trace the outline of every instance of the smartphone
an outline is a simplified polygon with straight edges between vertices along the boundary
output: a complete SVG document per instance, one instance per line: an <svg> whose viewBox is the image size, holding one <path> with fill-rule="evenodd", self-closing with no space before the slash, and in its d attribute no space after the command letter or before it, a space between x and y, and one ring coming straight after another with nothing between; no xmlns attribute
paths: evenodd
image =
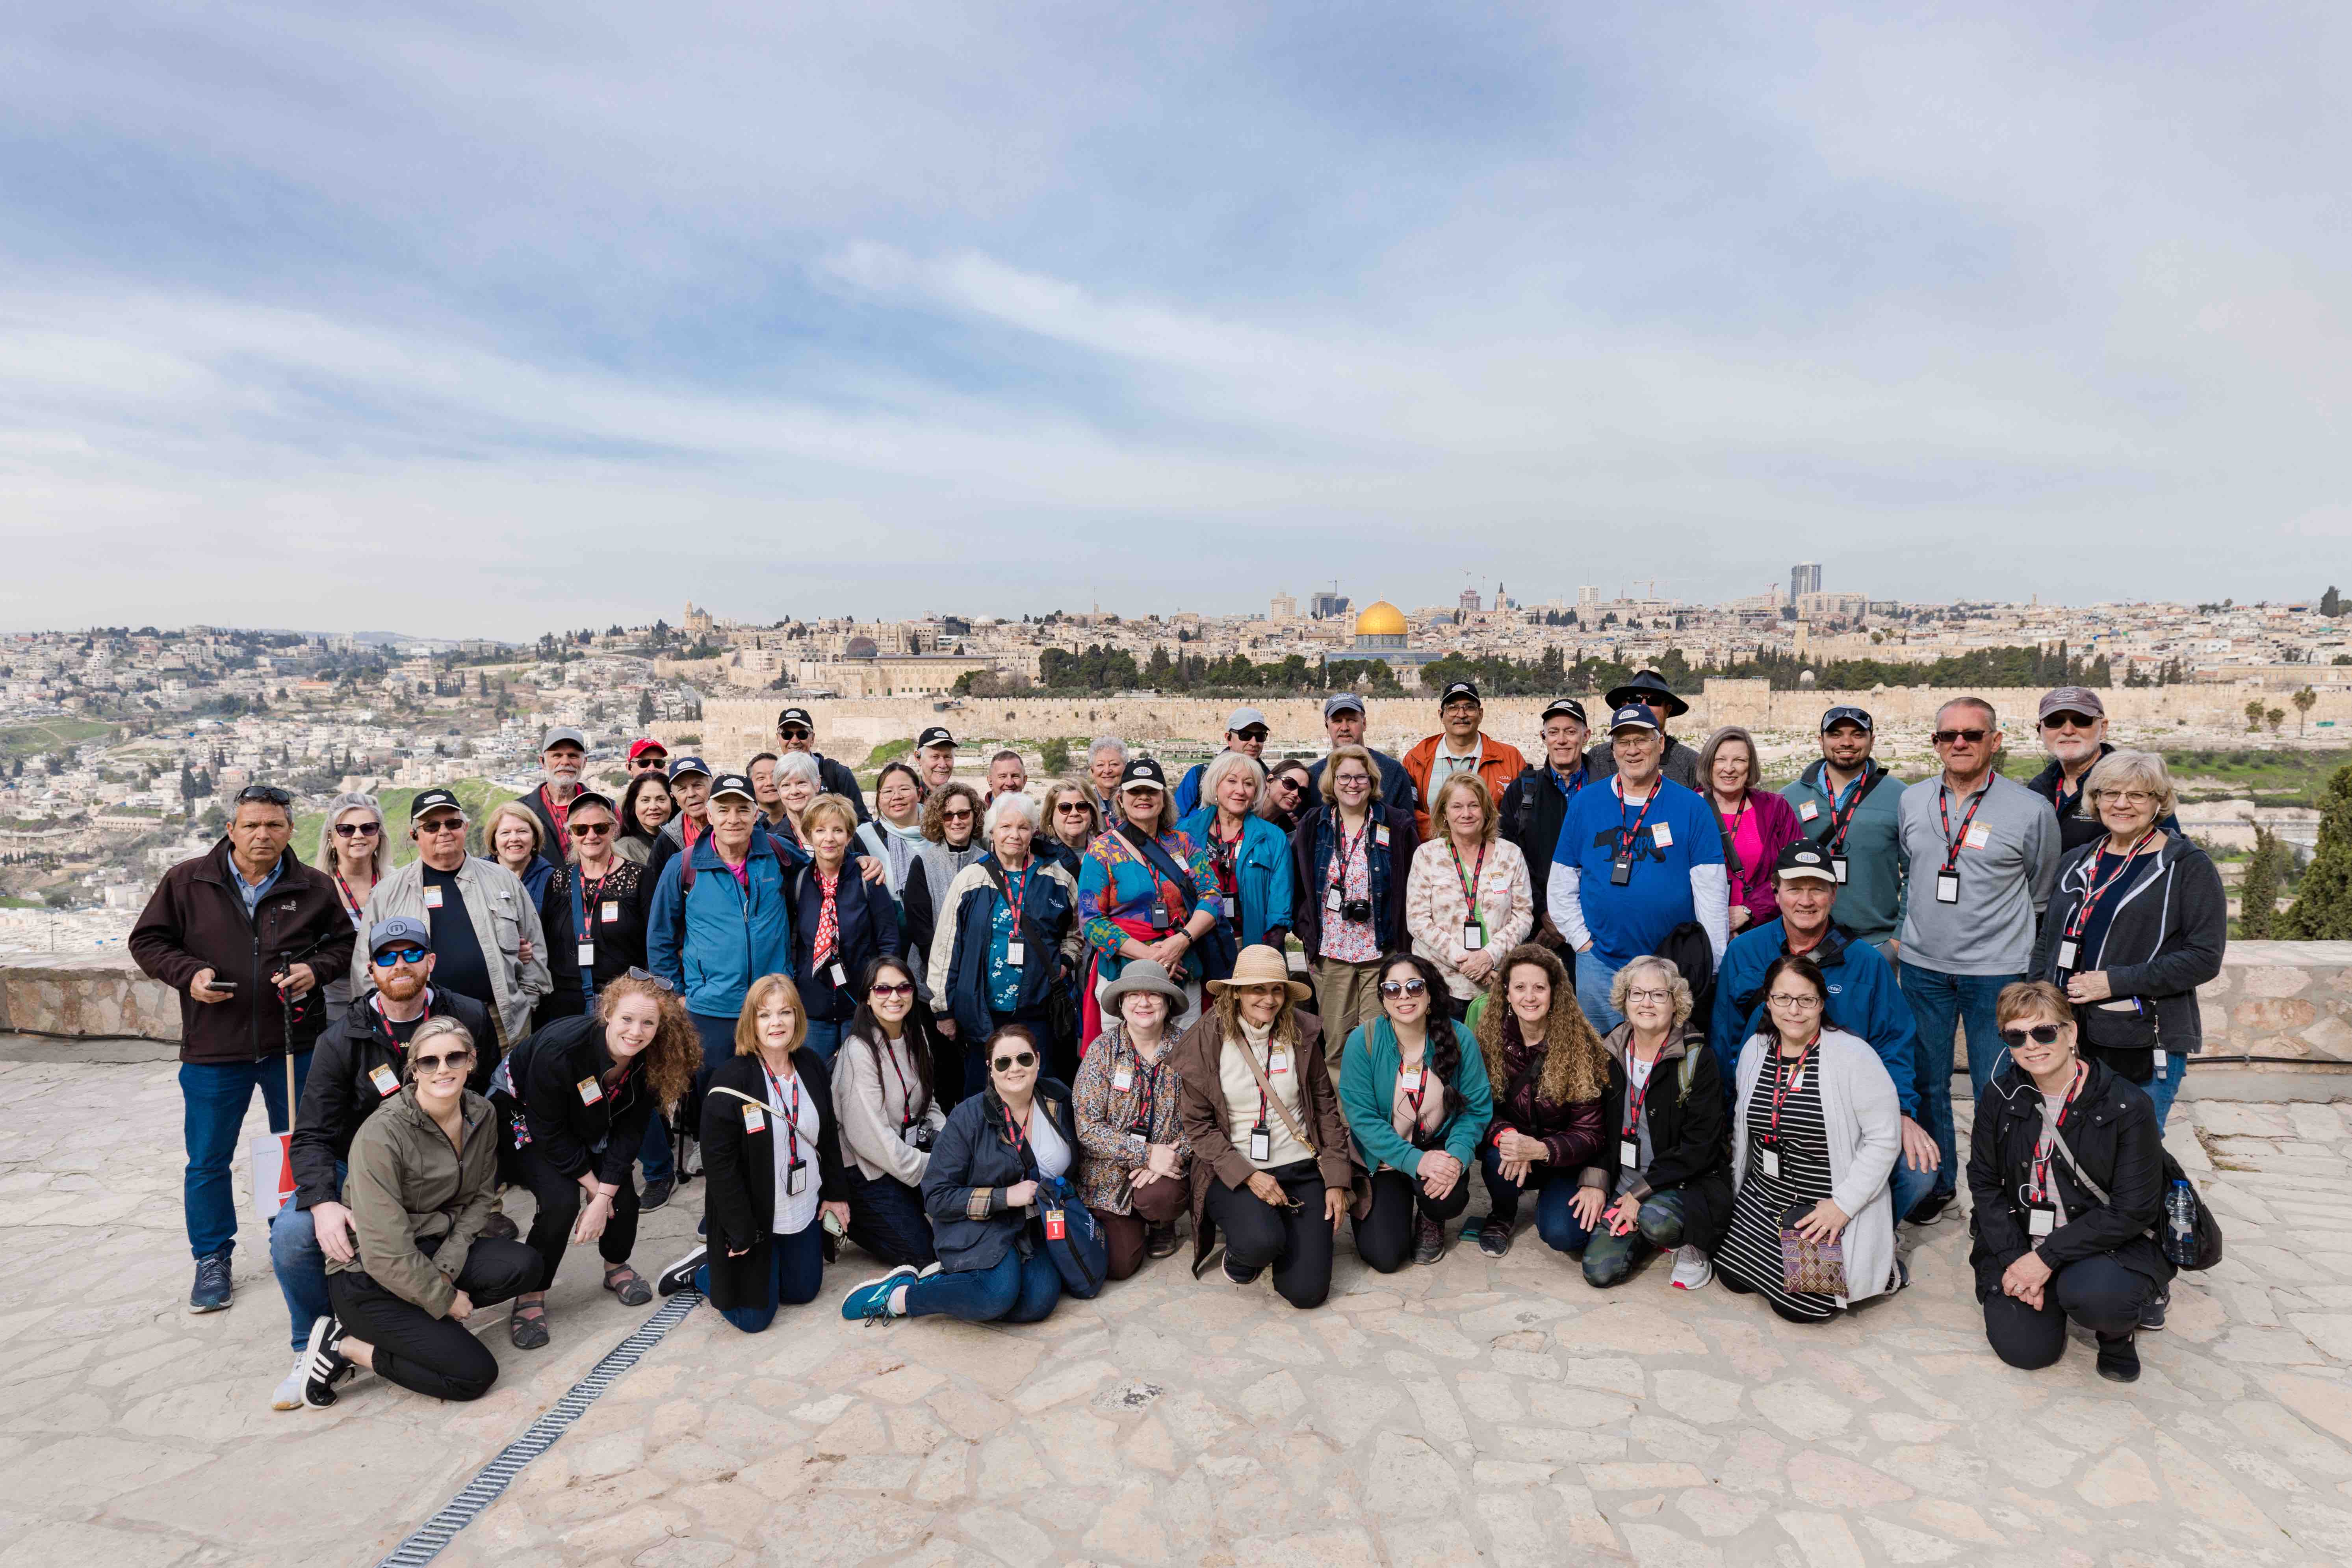
<svg viewBox="0 0 2352 1568"><path fill-rule="evenodd" d="M821 1217L821 1222L824 1230L837 1240L845 1238L845 1229L839 1219L832 1213L824 1213Z"/></svg>
<svg viewBox="0 0 2352 1568"><path fill-rule="evenodd" d="M215 978L208 983L209 988L217 993L234 994L238 989L238 982L229 979Z"/></svg>

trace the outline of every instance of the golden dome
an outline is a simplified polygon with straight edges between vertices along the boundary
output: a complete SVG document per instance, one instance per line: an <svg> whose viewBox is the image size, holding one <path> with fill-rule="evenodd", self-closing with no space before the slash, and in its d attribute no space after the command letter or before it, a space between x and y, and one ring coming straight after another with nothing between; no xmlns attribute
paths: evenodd
<svg viewBox="0 0 2352 1568"><path fill-rule="evenodd" d="M1397 607L1385 600L1376 602L1365 609L1353 625L1357 636L1404 636L1409 629L1406 618Z"/></svg>

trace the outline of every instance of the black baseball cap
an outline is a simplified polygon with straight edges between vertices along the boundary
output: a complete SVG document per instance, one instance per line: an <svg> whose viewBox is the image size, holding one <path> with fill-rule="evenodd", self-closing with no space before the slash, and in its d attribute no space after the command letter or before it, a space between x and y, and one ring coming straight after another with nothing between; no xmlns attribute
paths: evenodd
<svg viewBox="0 0 2352 1568"><path fill-rule="evenodd" d="M1800 840L1783 847L1776 859L1775 875L1780 878L1811 878L1834 884L1837 879L1829 856L1811 841Z"/></svg>
<svg viewBox="0 0 2352 1568"><path fill-rule="evenodd" d="M1866 733L1874 732L1874 722L1871 715L1861 708L1850 705L1836 705L1827 710L1822 717L1820 728L1822 733L1826 733L1835 725L1841 722L1852 723Z"/></svg>
<svg viewBox="0 0 2352 1568"><path fill-rule="evenodd" d="M943 747L953 749L959 744L946 727L935 725L925 729L918 736L916 745L919 750Z"/></svg>
<svg viewBox="0 0 2352 1568"><path fill-rule="evenodd" d="M814 731L814 722L808 710L799 707L787 707L779 713L776 723L779 731L787 724L796 724Z"/></svg>
<svg viewBox="0 0 2352 1568"><path fill-rule="evenodd" d="M583 788L575 793L566 807L567 814L583 805L601 805L618 817L619 814L617 806L612 798L602 792L593 789Z"/></svg>
<svg viewBox="0 0 2352 1568"><path fill-rule="evenodd" d="M709 799L713 802L725 795L738 795L747 800L756 801L756 793L751 781L746 775L736 773L714 775L709 792Z"/></svg>
<svg viewBox="0 0 2352 1568"><path fill-rule="evenodd" d="M711 771L699 756L688 755L676 758L670 763L667 776L673 781L690 773L709 777Z"/></svg>
<svg viewBox="0 0 2352 1568"><path fill-rule="evenodd" d="M1447 685L1443 690L1440 700L1441 708L1459 698L1465 698L1483 706L1483 702L1475 685L1467 680L1456 680Z"/></svg>
<svg viewBox="0 0 2352 1568"><path fill-rule="evenodd" d="M1573 718L1579 724L1590 727L1586 712L1580 702L1573 698L1562 697L1554 699L1543 710L1539 717L1539 722L1546 722L1553 717L1563 716Z"/></svg>
<svg viewBox="0 0 2352 1568"><path fill-rule="evenodd" d="M453 791L446 788L429 788L419 792L411 802L410 819L413 823L423 817L427 812L438 808L457 811L461 816L465 815L465 807Z"/></svg>
<svg viewBox="0 0 2352 1568"><path fill-rule="evenodd" d="M1148 755L1139 755L1131 758L1123 767L1118 786L1121 792L1139 784L1165 792L1167 787L1164 771L1156 759Z"/></svg>

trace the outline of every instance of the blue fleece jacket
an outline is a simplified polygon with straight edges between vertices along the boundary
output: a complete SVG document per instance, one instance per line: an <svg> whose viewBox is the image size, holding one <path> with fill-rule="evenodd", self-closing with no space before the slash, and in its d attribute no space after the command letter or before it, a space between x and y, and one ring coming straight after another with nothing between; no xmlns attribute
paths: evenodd
<svg viewBox="0 0 2352 1568"><path fill-rule="evenodd" d="M1918 1097L1914 1065L1918 1042L1914 1016L1890 966L1875 949L1834 924L1809 955L1822 966L1829 989L1825 1025L1864 1039L1880 1057L1895 1084L1903 1115L1918 1120ZM1783 949L1783 923L1776 918L1738 936L1729 943L1717 982L1710 1040L1719 1060L1737 1061L1743 1045L1764 1024L1763 976ZM1736 1092L1736 1075L1726 1073L1727 1093Z"/></svg>
<svg viewBox="0 0 2352 1568"><path fill-rule="evenodd" d="M718 855L714 834L704 833L689 854L674 855L664 867L653 899L647 927L648 967L677 991L692 1014L713 1018L736 1018L752 981L768 973L793 974L793 924L786 888L788 869L807 860L795 845L763 831L754 831L745 868L749 894ZM695 875L690 888L684 887L684 874L690 862Z"/></svg>

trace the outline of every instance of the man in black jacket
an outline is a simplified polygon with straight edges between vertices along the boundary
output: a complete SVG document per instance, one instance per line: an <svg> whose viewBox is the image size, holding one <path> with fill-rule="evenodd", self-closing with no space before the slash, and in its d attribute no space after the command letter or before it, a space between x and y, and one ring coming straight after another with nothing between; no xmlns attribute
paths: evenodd
<svg viewBox="0 0 2352 1568"><path fill-rule="evenodd" d="M221 1310L232 1303L231 1258L238 1223L230 1165L253 1094L260 1090L272 1126L287 1127L325 1016L318 979L349 969L354 932L331 878L290 853L292 796L276 786L255 784L239 791L226 837L210 852L167 870L130 936L128 947L142 971L182 994L181 1085L187 1154L183 1205L196 1270L188 1305L194 1313Z"/></svg>
<svg viewBox="0 0 2352 1568"><path fill-rule="evenodd" d="M2084 799L2083 784L2091 768L2116 749L2105 739L2108 726L2102 700L2094 689L2078 686L2056 688L2044 695L2038 707L2038 728L2052 762L2026 784L2053 804L2060 826L2062 856L2105 836L2105 829ZM2170 834L2180 832L2177 818L2169 814L2158 825Z"/></svg>
<svg viewBox="0 0 2352 1568"><path fill-rule="evenodd" d="M1521 849L1534 883L1540 888L1548 882L1560 826L1570 801L1592 777L1583 757L1590 727L1582 704L1572 698L1559 697L1547 706L1540 718L1545 760L1524 770L1506 790L1500 810L1501 835ZM1575 954L1553 925L1547 911L1539 920L1534 940L1554 952L1573 973Z"/></svg>
<svg viewBox="0 0 2352 1568"><path fill-rule="evenodd" d="M351 1212L341 1201L347 1152L361 1124L404 1086L407 1041L428 1016L451 1016L474 1036L476 1062L467 1088L486 1094L498 1059L497 1034L484 1005L457 992L429 985L435 960L425 922L400 915L377 921L369 933L371 992L359 996L319 1039L294 1125L289 1156L297 1185L294 1199L270 1224L271 1263L292 1321L296 1364L273 1398L274 1409L299 1409L311 1325L331 1311L325 1277L327 1260L349 1261L355 1245Z"/></svg>
<svg viewBox="0 0 2352 1568"><path fill-rule="evenodd" d="M861 825L870 818L858 782L850 768L841 763L814 752L814 722L808 709L789 706L781 711L776 726L781 751L787 752L800 751L814 756L818 764L821 793L839 795L850 802Z"/></svg>
<svg viewBox="0 0 2352 1568"><path fill-rule="evenodd" d="M542 784L525 795L520 802L541 823L542 852L549 862L561 865L568 842L566 829L569 804L580 791L587 741L582 731L565 725L547 730L541 744Z"/></svg>

